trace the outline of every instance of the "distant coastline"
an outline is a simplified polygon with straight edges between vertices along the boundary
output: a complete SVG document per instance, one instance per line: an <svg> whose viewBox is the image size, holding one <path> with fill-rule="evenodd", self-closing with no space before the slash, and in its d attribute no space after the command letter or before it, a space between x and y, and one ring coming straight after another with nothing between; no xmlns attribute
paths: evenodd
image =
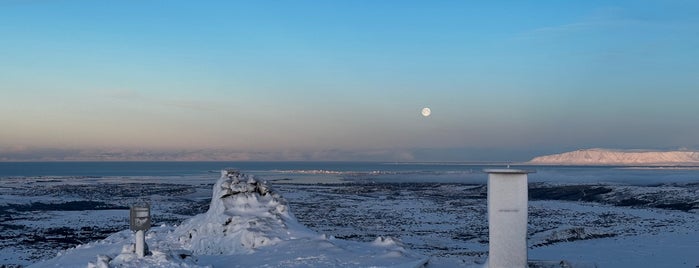
<svg viewBox="0 0 699 268"><path fill-rule="evenodd" d="M625 150L603 149L595 148L593 149L584 149L557 154L548 155L536 157L524 164L534 165L607 165L630 166L695 166L699 165L699 152L695 151L685 151L681 150L671 151L630 150Z"/></svg>

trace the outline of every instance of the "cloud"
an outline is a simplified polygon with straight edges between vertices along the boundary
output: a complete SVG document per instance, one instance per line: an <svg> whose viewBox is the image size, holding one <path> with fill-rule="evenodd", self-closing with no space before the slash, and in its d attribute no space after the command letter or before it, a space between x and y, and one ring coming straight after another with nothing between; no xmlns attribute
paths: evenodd
<svg viewBox="0 0 699 268"><path fill-rule="evenodd" d="M413 161L414 157L409 150L401 149L381 149L359 150L343 150L335 149L333 150L324 150L312 152L307 154L306 160L317 161L327 160L338 161Z"/></svg>
<svg viewBox="0 0 699 268"><path fill-rule="evenodd" d="M70 149L42 148L29 148L31 147L13 148L0 148L0 161L61 161L72 158L72 156L80 154L80 150Z"/></svg>
<svg viewBox="0 0 699 268"><path fill-rule="evenodd" d="M32 148L6 148L0 150L0 161L385 161L389 162L434 161L510 161L527 160L533 155L525 150L514 150L506 151L502 149L472 148L376 149L358 150L343 150L337 149L310 151L295 150L277 151L244 151L225 149L177 150L118 149L80 149Z"/></svg>
<svg viewBox="0 0 699 268"><path fill-rule="evenodd" d="M31 148L24 147L20 148L0 148L0 161L411 161L416 160L409 150L360 150L356 151L348 150L294 151L241 151L221 149L181 150L158 150L124 149L85 149Z"/></svg>
<svg viewBox="0 0 699 268"><path fill-rule="evenodd" d="M107 91L106 94L107 97L123 100L134 100L139 101L146 100L146 99L142 94L137 91L133 90L115 90L111 91Z"/></svg>
<svg viewBox="0 0 699 268"><path fill-rule="evenodd" d="M0 148L0 153L21 153L26 151L29 150L29 147L24 145L15 145L4 148Z"/></svg>
<svg viewBox="0 0 699 268"><path fill-rule="evenodd" d="M218 104L211 101L206 101L184 100L164 100L159 103L165 106L191 110L202 111L214 111L218 110Z"/></svg>
<svg viewBox="0 0 699 268"><path fill-rule="evenodd" d="M152 97L135 90L122 89L120 90L115 90L107 91L105 95L110 98L122 101L126 101L142 103L180 109L198 111L217 111L221 105L217 102L206 100L200 100L182 99L162 97Z"/></svg>
<svg viewBox="0 0 699 268"><path fill-rule="evenodd" d="M628 30L629 27L649 27L662 25L664 22L636 18L629 16L625 10L617 8L603 8L595 11L578 21L564 24L547 26L538 28L523 32L517 35L516 38L521 39L526 39L552 37L557 37L591 31L598 31L611 29Z"/></svg>

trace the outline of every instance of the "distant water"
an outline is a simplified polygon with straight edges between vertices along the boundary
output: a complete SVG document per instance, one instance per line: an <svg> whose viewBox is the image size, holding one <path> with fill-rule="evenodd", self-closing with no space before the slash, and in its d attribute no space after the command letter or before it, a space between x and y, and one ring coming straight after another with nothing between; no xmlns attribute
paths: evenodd
<svg viewBox="0 0 699 268"><path fill-rule="evenodd" d="M487 175L481 170L491 168L505 168L506 165L499 163L490 164L476 163L406 163L384 162L0 162L0 178L7 177L70 176L93 177L166 177L170 176L185 177L209 177L217 178L220 170L226 168L235 168L242 171L270 178L294 178L299 176L324 178L329 176L340 177L349 180L367 180L379 182L449 182L482 183L486 181ZM699 182L699 167L669 168L640 168L597 166L528 166L514 165L510 168L533 170L537 172L529 175L530 181L537 182L592 183L598 182L607 183L651 184L658 183L689 182Z"/></svg>

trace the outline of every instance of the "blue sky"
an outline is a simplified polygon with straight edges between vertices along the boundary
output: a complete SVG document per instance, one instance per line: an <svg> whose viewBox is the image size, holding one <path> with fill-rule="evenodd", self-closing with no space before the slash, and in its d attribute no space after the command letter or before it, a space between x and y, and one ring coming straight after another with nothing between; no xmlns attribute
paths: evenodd
<svg viewBox="0 0 699 268"><path fill-rule="evenodd" d="M246 156L240 159L289 160L402 160L425 161L525 160L539 154L591 147L662 149L698 146L699 126L696 122L699 107L699 3L693 1L488 1L142 1L0 0L0 152L6 156L64 150L72 152L130 150L140 151L227 150ZM420 116L422 107L431 107L431 117Z"/></svg>

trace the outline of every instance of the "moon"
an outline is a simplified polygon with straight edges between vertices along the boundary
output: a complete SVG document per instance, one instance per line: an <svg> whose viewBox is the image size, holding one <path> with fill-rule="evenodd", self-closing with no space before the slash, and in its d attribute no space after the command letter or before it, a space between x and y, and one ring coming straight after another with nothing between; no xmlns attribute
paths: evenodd
<svg viewBox="0 0 699 268"><path fill-rule="evenodd" d="M431 109L427 107L426 107L421 110L421 112L422 116L427 117L431 115Z"/></svg>

